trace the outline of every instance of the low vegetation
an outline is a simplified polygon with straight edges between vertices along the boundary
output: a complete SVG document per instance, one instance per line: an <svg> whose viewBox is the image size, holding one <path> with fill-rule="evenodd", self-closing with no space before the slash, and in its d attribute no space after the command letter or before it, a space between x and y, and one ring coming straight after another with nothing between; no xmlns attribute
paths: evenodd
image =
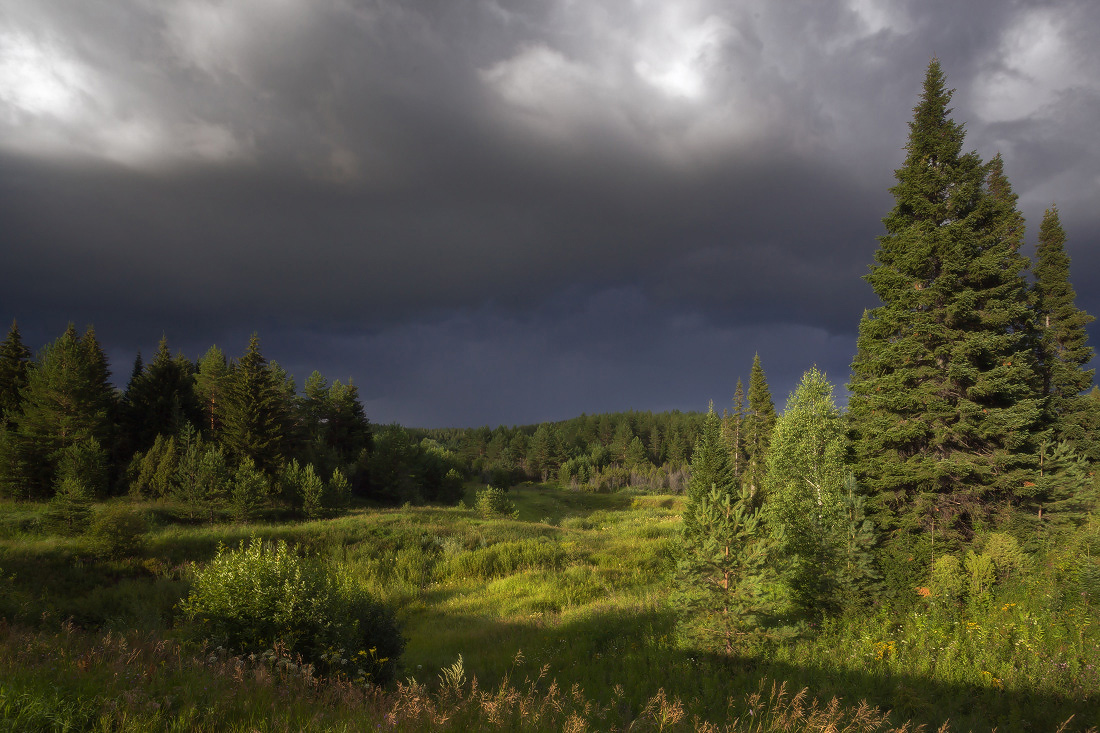
<svg viewBox="0 0 1100 733"><path fill-rule="evenodd" d="M359 730L377 725L404 730L859 730L1026 730L1086 730L1100 718L1100 627L1096 626L1100 522L1041 539L1024 573L1014 567L1012 543L992 533L981 551L994 559L993 582L977 582L961 561L959 593L909 597L829 619L795 637L731 656L711 653L681 633L670 604L684 497L638 493L584 494L547 485L526 485L507 492L517 514L487 516L467 508L354 509L343 516L302 523L188 523L186 506L164 502L94 505L94 521L124 510L148 522L149 530L123 554L100 552L92 536L68 536L47 528L44 504L0 503L0 670L0 730ZM227 629L248 619L216 620L217 594L247 593L246 585L208 584L214 575L278 560L285 576L307 568L330 596L316 602L336 619L345 582L369 604L394 609L407 645L389 686L375 687L343 660L399 655L366 638L351 642L325 636L323 610L309 617L320 625L267 645L264 638L237 640ZM311 650L289 638L325 639L326 645ZM298 600L326 595L305 583Z"/></svg>

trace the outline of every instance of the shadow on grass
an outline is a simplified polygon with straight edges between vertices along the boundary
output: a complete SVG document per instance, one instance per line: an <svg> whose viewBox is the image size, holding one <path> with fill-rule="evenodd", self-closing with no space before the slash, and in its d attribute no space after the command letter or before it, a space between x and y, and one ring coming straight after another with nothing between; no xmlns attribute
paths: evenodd
<svg viewBox="0 0 1100 733"><path fill-rule="evenodd" d="M682 650L675 642L675 618L667 611L607 612L584 611L559 623L535 616L528 622L505 622L472 616L448 617L446 626L427 636L410 640L408 673L430 683L439 669L463 655L467 672L477 676L483 688L498 684L506 676L514 685L538 678L543 665L547 665L542 685L554 680L566 691L576 684L587 698L612 706L624 730L660 689L683 702L689 719L696 714L700 719L720 724L748 714L747 696L774 683L785 683L788 698L806 687L808 696L826 704L835 696L851 708L863 701L890 715L893 725L909 722L935 732L946 721L952 731L1053 731L1073 716L1065 731L1086 730L1100 721L1100 691L1081 699L1031 690L1003 690L979 685L955 684L882 670L799 665L771 660L765 655L734 657ZM622 694L612 693L618 684Z"/></svg>

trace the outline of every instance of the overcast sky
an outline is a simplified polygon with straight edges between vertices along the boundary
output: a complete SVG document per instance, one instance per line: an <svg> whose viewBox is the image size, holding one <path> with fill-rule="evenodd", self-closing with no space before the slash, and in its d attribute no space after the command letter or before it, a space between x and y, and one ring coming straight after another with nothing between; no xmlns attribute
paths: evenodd
<svg viewBox="0 0 1100 733"><path fill-rule="evenodd" d="M967 146L987 158L1001 151L1033 243L1044 208L1057 202L1066 230L1079 306L1100 315L1100 135L1100 14L1094 0L1039 2L928 0L620 0L588 3L575 0L0 0L0 318L16 318L32 350L59 336L68 322L94 326L122 383L138 350L150 356L162 334L192 359L214 344L236 358L257 330L265 353L303 381L312 370L358 385L370 420L431 427L529 423L603 411L722 408L758 351L779 407L805 369L817 363L844 396L860 313L878 303L863 279L877 244L927 63L937 55L955 92L953 117L967 125Z"/></svg>

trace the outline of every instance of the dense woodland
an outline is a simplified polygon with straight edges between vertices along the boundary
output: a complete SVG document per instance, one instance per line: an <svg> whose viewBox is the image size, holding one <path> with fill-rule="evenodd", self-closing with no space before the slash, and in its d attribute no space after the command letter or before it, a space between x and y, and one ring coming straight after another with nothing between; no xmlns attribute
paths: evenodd
<svg viewBox="0 0 1100 733"><path fill-rule="evenodd" d="M964 150L964 127L951 119L950 91L938 62L931 62L910 128L906 159L895 173L894 204L866 279L882 303L861 318L844 411L836 406L833 383L812 366L779 411L758 355L726 404L699 413L624 412L525 426L432 430L369 423L355 387L312 373L299 390L290 374L264 358L256 335L237 359L214 347L196 361L175 353L163 338L147 364L139 354L124 389L112 387L110 367L91 327L81 333L72 326L33 356L14 322L0 349L0 496L45 504L42 521L56 532L78 535L89 526L93 502L119 496L134 502L172 502L197 523L334 517L352 508L459 504L479 485L477 510L486 516L519 516L503 492L542 485L586 496L678 496L678 529L652 569L666 587L680 637L696 648L731 658L812 637L822 626L889 610L888 616L925 608L952 615L970 608L994 609L998 591L1035 573L1038 559L1055 546L1083 549L1057 569L1060 596L1044 612L1094 608L1100 589L1100 567L1091 554L1100 499L1094 468L1100 457L1100 390L1094 387L1085 327L1094 319L1076 306L1059 212L1053 205L1043 214L1034 263L1022 251L1026 229L1000 155L988 162ZM452 558L446 541L420 536L414 549L400 549L392 563L423 563L421 587ZM544 537L515 551L545 558ZM880 646L877 661L888 660L895 647ZM262 549L255 544L249 562L262 563ZM206 608L193 595L182 608Z"/></svg>

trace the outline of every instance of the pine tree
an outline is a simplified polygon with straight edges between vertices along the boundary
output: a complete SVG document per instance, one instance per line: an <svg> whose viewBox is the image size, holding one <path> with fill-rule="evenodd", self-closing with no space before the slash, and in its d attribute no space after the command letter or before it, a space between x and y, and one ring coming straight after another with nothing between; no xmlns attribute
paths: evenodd
<svg viewBox="0 0 1100 733"><path fill-rule="evenodd" d="M1069 279L1070 260L1065 250L1066 235L1061 225L1057 207L1046 209L1040 228L1035 267L1035 295L1043 396L1046 400L1046 424L1052 429L1054 442L1067 441L1080 453L1093 460L1100 460L1100 441L1088 430L1090 406L1082 393L1090 386L1095 370L1085 368L1093 354L1093 349L1087 345L1086 325L1096 319L1075 306L1076 293Z"/></svg>
<svg viewBox="0 0 1100 733"><path fill-rule="evenodd" d="M19 408L21 392L27 382L27 371L30 365L32 353L23 343L16 321L13 320L7 336L0 346L0 430L4 427L6 421L12 419Z"/></svg>
<svg viewBox="0 0 1100 733"><path fill-rule="evenodd" d="M237 460L246 457L252 458L257 468L271 474L283 459L289 412L286 397L285 382L271 370L260 349L258 334L253 334L245 353L230 371L226 380L222 432L222 440Z"/></svg>
<svg viewBox="0 0 1100 733"><path fill-rule="evenodd" d="M356 462L363 451L369 451L371 444L371 427L359 400L357 387L352 384L343 385L338 379L331 384L315 370L305 382L304 395L298 405L298 421L304 441L304 455L307 462L313 463L318 470L328 473L337 468ZM488 441L491 445L497 436Z"/></svg>
<svg viewBox="0 0 1100 733"><path fill-rule="evenodd" d="M776 411L761 364L759 354L755 354L749 380L748 409L744 422L746 462L742 479L754 500L759 502L766 475L766 459L769 445L776 421Z"/></svg>
<svg viewBox="0 0 1100 733"><path fill-rule="evenodd" d="M195 391L201 405L203 415L201 429L210 438L215 437L220 430L222 422L221 418L224 407L224 398L229 370L225 354L216 346L211 346L199 361L195 383Z"/></svg>
<svg viewBox="0 0 1100 733"><path fill-rule="evenodd" d="M153 361L133 377L125 395L122 411L122 422L132 451L145 451L151 446L157 435L178 435L188 425L194 425L202 421L202 411L195 392L193 366L185 359L171 356L166 338L162 337Z"/></svg>
<svg viewBox="0 0 1100 733"><path fill-rule="evenodd" d="M265 475L257 469L251 458L245 457L239 463L230 483L230 505L235 518L241 521L248 521L254 517L265 500L268 493L268 481Z"/></svg>
<svg viewBox="0 0 1100 733"><path fill-rule="evenodd" d="M743 651L765 637L775 609L768 590L774 576L772 569L777 549L762 525L761 519L745 487L737 496L713 486L685 511L685 526L690 524L693 533L683 535L683 550L677 565L677 587L671 599L679 612L681 627L690 636L707 647L728 654Z"/></svg>
<svg viewBox="0 0 1100 733"><path fill-rule="evenodd" d="M1027 483L1033 484L1035 439L1040 409L1029 327L1030 299L1024 275L1028 261L1018 252L1022 224L999 160L986 167L975 152L963 153L964 129L950 119L950 97L938 60L929 65L920 102L914 110L904 166L895 171L894 207L884 220L886 231L866 279L884 304L863 314L850 387L849 412L857 474L874 492L878 520L901 534L927 529L934 510L951 531L964 533L1004 503L1029 501Z"/></svg>
<svg viewBox="0 0 1100 733"><path fill-rule="evenodd" d="M81 338L71 323L65 333L43 351L35 366L27 372L27 382L22 391L21 409L15 420L10 446L15 455L20 476L4 476L4 483L9 486L22 482L26 494L32 496L49 496L53 489L57 464L66 448L90 438L102 446L108 442L114 393L110 385L106 361L91 329Z"/></svg>
<svg viewBox="0 0 1100 733"><path fill-rule="evenodd" d="M708 495L713 487L723 494L733 496L735 485L729 455L720 433L720 421L715 413L712 402L704 419L702 434L694 447L683 515L683 530L685 542L689 544L695 541L696 528L695 523L699 515L699 506L704 497Z"/></svg>

